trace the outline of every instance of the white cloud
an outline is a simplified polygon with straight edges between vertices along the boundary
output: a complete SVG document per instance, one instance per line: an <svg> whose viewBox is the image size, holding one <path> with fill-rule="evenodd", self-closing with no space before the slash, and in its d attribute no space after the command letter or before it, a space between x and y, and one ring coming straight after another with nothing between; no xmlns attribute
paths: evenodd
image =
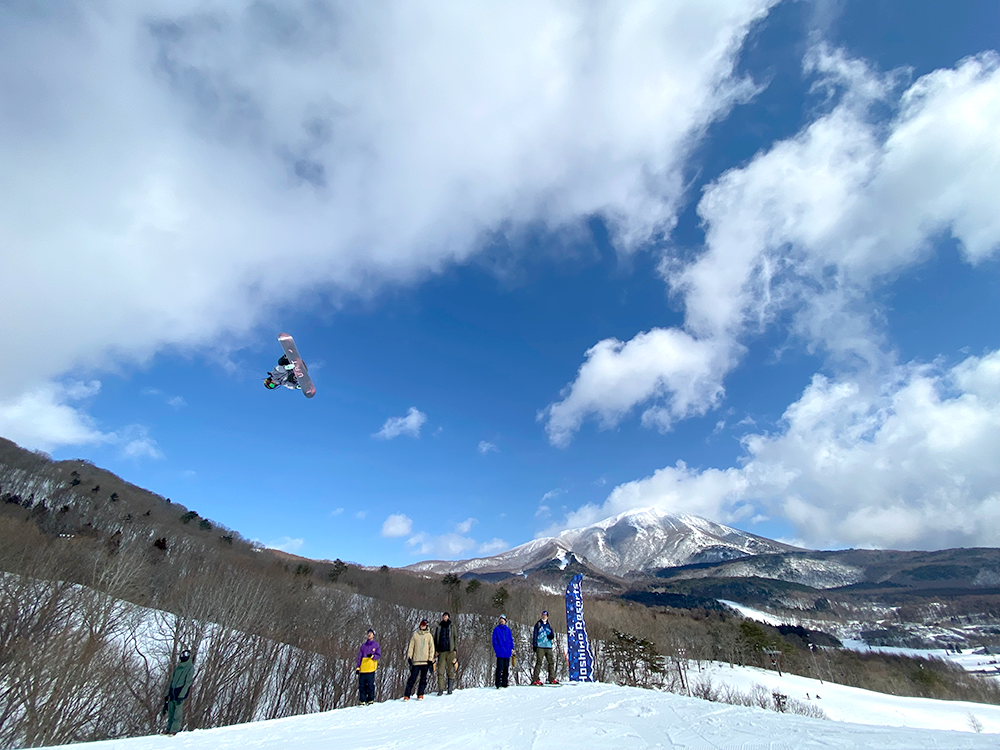
<svg viewBox="0 0 1000 750"><path fill-rule="evenodd" d="M141 392L142 395L157 397L163 400L170 406L175 409L181 408L187 405L186 400L181 396L168 396L165 392L158 388L143 388Z"/></svg>
<svg viewBox="0 0 1000 750"><path fill-rule="evenodd" d="M113 2L97 6L53 5L46 14L0 5L0 87L6 94L0 118L0 248L0 320L27 340L45 343L31 351L34 379L48 381L76 371L120 371L170 346L188 351L244 345L274 308L320 287L337 297L373 294L383 283L406 283L468 258L499 231L517 242L526 228L584 233L592 216L604 217L616 247L625 252L670 232L683 191L683 158L708 125L753 91L733 74L733 63L750 26L764 15L774 0L689 0L683 3L598 5L537 2L496 5L462 4L241 3L234 0ZM86 443L94 434L79 422L51 439ZM2 396L5 409L32 389L17 383ZM275 265L274 247L288 248Z"/></svg>
<svg viewBox="0 0 1000 750"><path fill-rule="evenodd" d="M120 443L122 452L125 457L135 459L142 458L163 459L164 455L153 438L148 435L148 428L140 425L131 425L116 433L114 441Z"/></svg>
<svg viewBox="0 0 1000 750"><path fill-rule="evenodd" d="M666 256L660 268L673 293L684 301L685 328L644 332L625 344L611 338L590 349L575 381L541 415L553 445L566 445L588 415L595 415L606 428L644 404L643 425L666 428L675 420L704 413L720 401L725 375L737 363L741 337L769 326L782 315L791 313L793 331L811 347L824 349L836 366L883 368L894 363L880 332L872 291L901 270L929 257L934 239L950 232L971 264L995 255L1000 247L1000 215L995 206L1000 189L1000 144L994 124L1000 120L1000 57L991 52L962 61L955 69L934 71L897 96L899 75L880 76L861 63L820 45L807 56L807 73L819 75L817 86L840 94L831 108L796 135L755 156L747 166L728 171L706 189L697 210L706 228L705 252L688 264ZM878 120L875 105L895 111L889 123Z"/></svg>
<svg viewBox="0 0 1000 750"><path fill-rule="evenodd" d="M490 452L500 452L496 445L490 442L483 440L481 440L478 445L478 451L482 454L486 454Z"/></svg>
<svg viewBox="0 0 1000 750"><path fill-rule="evenodd" d="M471 517L456 525L455 530L456 533L461 535L468 534L472 527L478 522L477 519Z"/></svg>
<svg viewBox="0 0 1000 750"><path fill-rule="evenodd" d="M507 542L500 538L494 538L480 545L478 552L483 555L492 555L506 550L510 548Z"/></svg>
<svg viewBox="0 0 1000 750"><path fill-rule="evenodd" d="M363 510L355 513L354 518L358 520L364 520L368 514L369 511Z"/></svg>
<svg viewBox="0 0 1000 750"><path fill-rule="evenodd" d="M643 424L666 430L675 420L702 413L718 404L723 392L721 381L733 361L732 343L714 339L699 340L678 329L655 329L639 334L627 343L612 338L601 341L586 352L586 360L580 368L575 381L564 389L562 400L539 412L538 419L545 422L550 442L564 448L589 414L597 416L603 429L613 427L639 404L654 401L642 414Z"/></svg>
<svg viewBox="0 0 1000 750"><path fill-rule="evenodd" d="M285 536L264 545L268 548L283 551L290 554L296 554L302 549L305 543L303 539Z"/></svg>
<svg viewBox="0 0 1000 750"><path fill-rule="evenodd" d="M551 510L550 506L544 504L540 504L535 513L535 518L540 518L547 517L551 515Z"/></svg>
<svg viewBox="0 0 1000 750"><path fill-rule="evenodd" d="M427 416L414 407L410 407L406 415L402 417L395 417L387 419L380 431L372 436L379 439L390 440L402 435L418 438L422 426L427 420Z"/></svg>
<svg viewBox="0 0 1000 750"><path fill-rule="evenodd" d="M436 536L422 532L412 536L405 544L413 556L431 557L438 559L444 559L457 558L470 552L476 545L475 540L460 533L452 533Z"/></svg>
<svg viewBox="0 0 1000 750"><path fill-rule="evenodd" d="M382 527L381 534L384 537L401 537L409 535L412 530L412 519L403 514L393 514L388 516Z"/></svg>
<svg viewBox="0 0 1000 750"><path fill-rule="evenodd" d="M345 510L343 507L339 507L330 512L331 517L332 516L338 516L343 514Z"/></svg>
<svg viewBox="0 0 1000 750"><path fill-rule="evenodd" d="M95 381L75 381L36 384L33 389L7 401L0 401L0 434L26 448L48 451L70 445L106 445L118 447L125 458L164 458L146 426L133 424L112 432L101 432L95 420L86 413L87 402L100 393L102 383Z"/></svg>
<svg viewBox="0 0 1000 750"><path fill-rule="evenodd" d="M800 398L785 411L780 432L745 435L745 454L740 468L693 470L680 463L615 488L602 506L588 505L569 515L561 528L584 525L631 508L657 506L673 512L690 512L729 522L744 518L755 522L764 515L779 515L791 523L804 543L814 546L858 546L936 548L952 546L997 546L1000 542L1000 465L995 459L1000 439L1000 350L981 357L970 357L950 369L914 364L894 368L891 379L882 382L815 376Z"/></svg>
<svg viewBox="0 0 1000 750"><path fill-rule="evenodd" d="M63 384L53 383L42 383L7 400L0 400L0 434L26 448L50 451L56 448L69 445L94 445L114 441L114 435L98 429L94 420L80 408L72 403L94 397L100 390L100 381L83 382L71 381Z"/></svg>

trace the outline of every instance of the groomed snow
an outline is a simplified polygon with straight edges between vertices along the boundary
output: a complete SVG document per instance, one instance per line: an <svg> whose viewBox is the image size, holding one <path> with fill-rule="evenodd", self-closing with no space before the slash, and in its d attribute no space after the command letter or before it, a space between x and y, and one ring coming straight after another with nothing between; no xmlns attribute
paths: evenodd
<svg viewBox="0 0 1000 750"><path fill-rule="evenodd" d="M866 748L882 750L967 750L997 747L997 736L959 732L868 726L815 719L703 701L672 694L598 683L565 685L558 687L513 687L507 690L481 689L460 690L451 696L404 703L399 700L323 713L179 734L173 738L161 736L87 743L80 750L157 750L164 748L198 750L254 749L331 750L426 750L560 750L567 747L585 750L640 750L648 748L699 750L792 750Z"/></svg>

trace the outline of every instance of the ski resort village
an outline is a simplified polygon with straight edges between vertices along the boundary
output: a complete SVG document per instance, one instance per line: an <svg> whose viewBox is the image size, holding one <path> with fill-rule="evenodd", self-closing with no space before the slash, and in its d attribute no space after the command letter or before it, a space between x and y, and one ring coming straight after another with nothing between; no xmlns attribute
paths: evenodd
<svg viewBox="0 0 1000 750"><path fill-rule="evenodd" d="M1000 747L1000 4L995 0L530 0L383 0L86 0L82 2L0 2L0 703L0 748L345 750L848 750L957 750Z"/></svg>

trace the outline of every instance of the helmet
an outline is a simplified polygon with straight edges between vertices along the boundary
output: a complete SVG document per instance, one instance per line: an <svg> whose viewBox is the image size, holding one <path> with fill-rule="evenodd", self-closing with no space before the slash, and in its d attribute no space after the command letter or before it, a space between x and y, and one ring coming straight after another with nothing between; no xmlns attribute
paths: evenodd
<svg viewBox="0 0 1000 750"><path fill-rule="evenodd" d="M279 387L277 383L275 383L269 374L264 381L264 386L268 389L275 389Z"/></svg>

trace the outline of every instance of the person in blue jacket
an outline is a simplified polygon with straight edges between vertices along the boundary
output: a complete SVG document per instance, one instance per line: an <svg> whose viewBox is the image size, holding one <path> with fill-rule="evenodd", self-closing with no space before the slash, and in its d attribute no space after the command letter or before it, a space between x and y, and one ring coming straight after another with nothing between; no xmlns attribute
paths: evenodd
<svg viewBox="0 0 1000 750"><path fill-rule="evenodd" d="M501 614L492 634L492 643L496 658L495 685L497 689L508 687L510 661L512 656L514 648L512 630L508 627L505 615Z"/></svg>

